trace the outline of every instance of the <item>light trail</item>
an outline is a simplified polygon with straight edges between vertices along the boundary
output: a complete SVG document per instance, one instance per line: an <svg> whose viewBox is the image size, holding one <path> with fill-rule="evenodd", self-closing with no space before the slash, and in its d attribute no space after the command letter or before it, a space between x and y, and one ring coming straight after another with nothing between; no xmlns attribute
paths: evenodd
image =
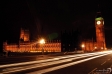
<svg viewBox="0 0 112 74"><path fill-rule="evenodd" d="M51 62L47 61L49 63L45 63L35 64L29 66L19 67L9 68L3 69L2 73L8 73L20 71L31 69L39 67L47 66L51 65L56 64L67 62L69 62L73 60L81 58L93 56L97 56L102 54L103 55L105 53L105 54L109 52L105 52L103 53L95 54L90 55L92 54L86 54L86 56L82 55L79 57L74 58L74 57L67 59L63 60L65 59L62 59L58 61L53 62L54 60L53 58L53 61L49 61ZM66 57L61 57L64 58ZM61 58L56 58L59 59ZM69 55L68 57L70 57ZM89 56L87 56L87 55L88 55Z"/></svg>
<svg viewBox="0 0 112 74"><path fill-rule="evenodd" d="M89 60L97 58L103 56L110 54L111 53L107 53L102 55L101 55L89 58L78 61L71 63L58 66L54 67L41 70L33 72L27 73L28 74L41 74L45 73L56 70L70 66L84 62Z"/></svg>
<svg viewBox="0 0 112 74"><path fill-rule="evenodd" d="M98 52L96 53L92 53L82 54L78 55L80 54L74 55L69 55L62 57L64 56L59 56L56 58L47 59L46 61L46 59L44 60L33 61L27 62L16 63L12 64L0 65L0 68L7 67L15 66L26 65L30 64L39 63L51 61L62 60L60 59L65 59L69 58L74 57L74 58L80 56L86 56L90 54L90 55L99 54L103 52ZM106 53L105 51L104 53Z"/></svg>
<svg viewBox="0 0 112 74"><path fill-rule="evenodd" d="M63 60L64 59L57 61L52 62L54 61L52 61L38 64L34 64L27 66L21 67L7 68L2 71L12 72L24 70L31 69L39 67L42 67L51 65L58 64L66 62L71 62L73 60L80 59L81 58L93 56L94 55L89 55L87 56L82 56L74 58L71 58ZM35 66L34 67L34 65L35 65ZM23 68L24 68L24 69L23 70Z"/></svg>

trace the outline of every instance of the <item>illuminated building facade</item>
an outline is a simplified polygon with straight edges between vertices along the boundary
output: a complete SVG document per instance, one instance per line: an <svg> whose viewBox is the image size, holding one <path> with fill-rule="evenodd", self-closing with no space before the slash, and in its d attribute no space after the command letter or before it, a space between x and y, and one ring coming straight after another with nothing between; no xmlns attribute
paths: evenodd
<svg viewBox="0 0 112 74"><path fill-rule="evenodd" d="M97 12L97 14L95 18L95 22L96 36L96 42L92 40L87 40L80 42L79 39L79 32L77 31L67 32L63 32L61 35L61 41L57 40L59 41L49 41L47 40L43 47L45 53L46 52L64 52L79 50L81 46L82 48L82 50L87 51L105 50L106 48L105 38L104 29L104 20L102 16L101 17L101 12ZM29 30L25 30L21 28L20 33L20 40L18 44L7 44L7 42L4 42L3 45L3 49L4 51L19 52L40 52L44 51L42 49L42 45L41 45L37 42L36 41L32 42L30 41L30 37Z"/></svg>
<svg viewBox="0 0 112 74"><path fill-rule="evenodd" d="M95 41L91 40L86 40L82 42L81 45L82 50L84 50L85 52L88 51L86 52L91 51L97 51L97 43Z"/></svg>
<svg viewBox="0 0 112 74"><path fill-rule="evenodd" d="M15 43L11 44L13 43L9 44L6 42L3 43L3 51L6 52L8 51L13 52L61 52L61 44L60 40L51 41L47 41L47 39L44 45L41 44L37 41L33 41L31 42L29 38L30 38L29 31L30 30L26 30L22 29L20 31L20 40L18 44Z"/></svg>
<svg viewBox="0 0 112 74"><path fill-rule="evenodd" d="M101 12L97 12L97 14L95 18L95 22L96 36L96 42L92 40L86 40L81 43L82 50L87 51L99 51L106 50L105 36L104 31L104 20L102 16L101 17Z"/></svg>
<svg viewBox="0 0 112 74"><path fill-rule="evenodd" d="M36 42L29 42L25 43L13 44L7 44L7 42L4 42L3 46L5 47L3 47L5 52L7 51L14 52L43 52L41 51L48 52L61 52L61 45L60 41L53 41L51 42L49 41L47 42L43 45L43 49L45 50L42 50L42 45Z"/></svg>
<svg viewBox="0 0 112 74"><path fill-rule="evenodd" d="M25 30L21 28L20 33L20 41L29 41L30 39L29 40L30 37L29 30Z"/></svg>
<svg viewBox="0 0 112 74"><path fill-rule="evenodd" d="M105 38L104 29L104 20L102 16L101 17L101 12L97 12L97 17L96 15L95 21L96 33L96 37L97 45L97 49L101 50L105 50L106 48Z"/></svg>

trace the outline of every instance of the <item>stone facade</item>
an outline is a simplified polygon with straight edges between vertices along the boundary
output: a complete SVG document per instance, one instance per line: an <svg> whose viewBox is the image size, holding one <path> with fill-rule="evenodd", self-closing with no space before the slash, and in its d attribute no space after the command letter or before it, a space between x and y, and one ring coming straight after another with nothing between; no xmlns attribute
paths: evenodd
<svg viewBox="0 0 112 74"><path fill-rule="evenodd" d="M55 42L57 41L52 42L54 41L51 42L47 41L44 45L38 44L40 43L32 42L21 42L18 44L7 44L7 42L4 42L3 45L3 49L6 53L6 51L15 52L61 52L61 42L59 41Z"/></svg>

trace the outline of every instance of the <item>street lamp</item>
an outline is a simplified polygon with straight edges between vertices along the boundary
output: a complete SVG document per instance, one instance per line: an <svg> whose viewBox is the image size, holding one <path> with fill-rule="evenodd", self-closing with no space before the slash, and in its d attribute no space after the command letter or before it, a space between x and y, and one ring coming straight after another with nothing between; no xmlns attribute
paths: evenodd
<svg viewBox="0 0 112 74"><path fill-rule="evenodd" d="M43 45L45 44L45 40L43 39L41 39L39 43L42 45L42 55L44 52Z"/></svg>
<svg viewBox="0 0 112 74"><path fill-rule="evenodd" d="M83 44L80 46L83 48L86 46Z"/></svg>
<svg viewBox="0 0 112 74"><path fill-rule="evenodd" d="M84 51L85 49L84 50L85 46L83 43L81 46Z"/></svg>

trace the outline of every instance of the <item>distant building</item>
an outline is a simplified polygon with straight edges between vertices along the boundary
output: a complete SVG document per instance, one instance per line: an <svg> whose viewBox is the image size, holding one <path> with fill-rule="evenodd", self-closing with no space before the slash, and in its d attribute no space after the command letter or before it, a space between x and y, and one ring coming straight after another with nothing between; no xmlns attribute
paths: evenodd
<svg viewBox="0 0 112 74"><path fill-rule="evenodd" d="M97 12L97 14L95 18L95 22L96 36L96 40L90 39L85 40L81 41L79 36L79 32L77 31L66 31L61 33L61 41L59 40L52 41L46 40L46 42L43 47L38 41L30 41L30 35L29 30L23 29L21 27L20 34L20 39L18 44L7 44L7 42L4 42L3 45L3 49L4 51L17 52L43 52L43 48L44 50L44 52L64 52L80 50L80 49L84 51L95 51L106 50L105 36L104 31L104 20L102 16L101 17L101 12Z"/></svg>
<svg viewBox="0 0 112 74"><path fill-rule="evenodd" d="M106 48L105 38L104 29L104 20L102 16L101 17L101 12L97 12L97 17L96 15L95 21L96 33L96 37L97 45L97 49L102 50L100 49L105 50Z"/></svg>
<svg viewBox="0 0 112 74"><path fill-rule="evenodd" d="M6 42L3 43L3 51L8 52L6 51L15 52L61 52L61 44L60 40L50 41L46 40L45 44L43 45L41 44L37 41L30 41L29 37L30 38L29 30L26 30L21 28L20 33L20 38L19 43L13 43L9 44Z"/></svg>
<svg viewBox="0 0 112 74"><path fill-rule="evenodd" d="M102 16L101 17L101 12L97 12L97 14L95 18L95 22L96 34L96 39L94 42L92 39L90 40L91 39L82 41L82 46L81 44L82 50L87 51L99 51L106 50L105 36L104 29L104 20ZM95 41L96 41L96 42L95 43Z"/></svg>
<svg viewBox="0 0 112 74"><path fill-rule="evenodd" d="M29 30L23 29L21 27L20 34L20 41L24 41L25 42L30 40L30 35Z"/></svg>
<svg viewBox="0 0 112 74"><path fill-rule="evenodd" d="M81 44L82 50L86 52L87 50L87 52L90 51L88 52L92 51L96 51L97 47L97 43L95 41L88 39L89 40L84 40Z"/></svg>

